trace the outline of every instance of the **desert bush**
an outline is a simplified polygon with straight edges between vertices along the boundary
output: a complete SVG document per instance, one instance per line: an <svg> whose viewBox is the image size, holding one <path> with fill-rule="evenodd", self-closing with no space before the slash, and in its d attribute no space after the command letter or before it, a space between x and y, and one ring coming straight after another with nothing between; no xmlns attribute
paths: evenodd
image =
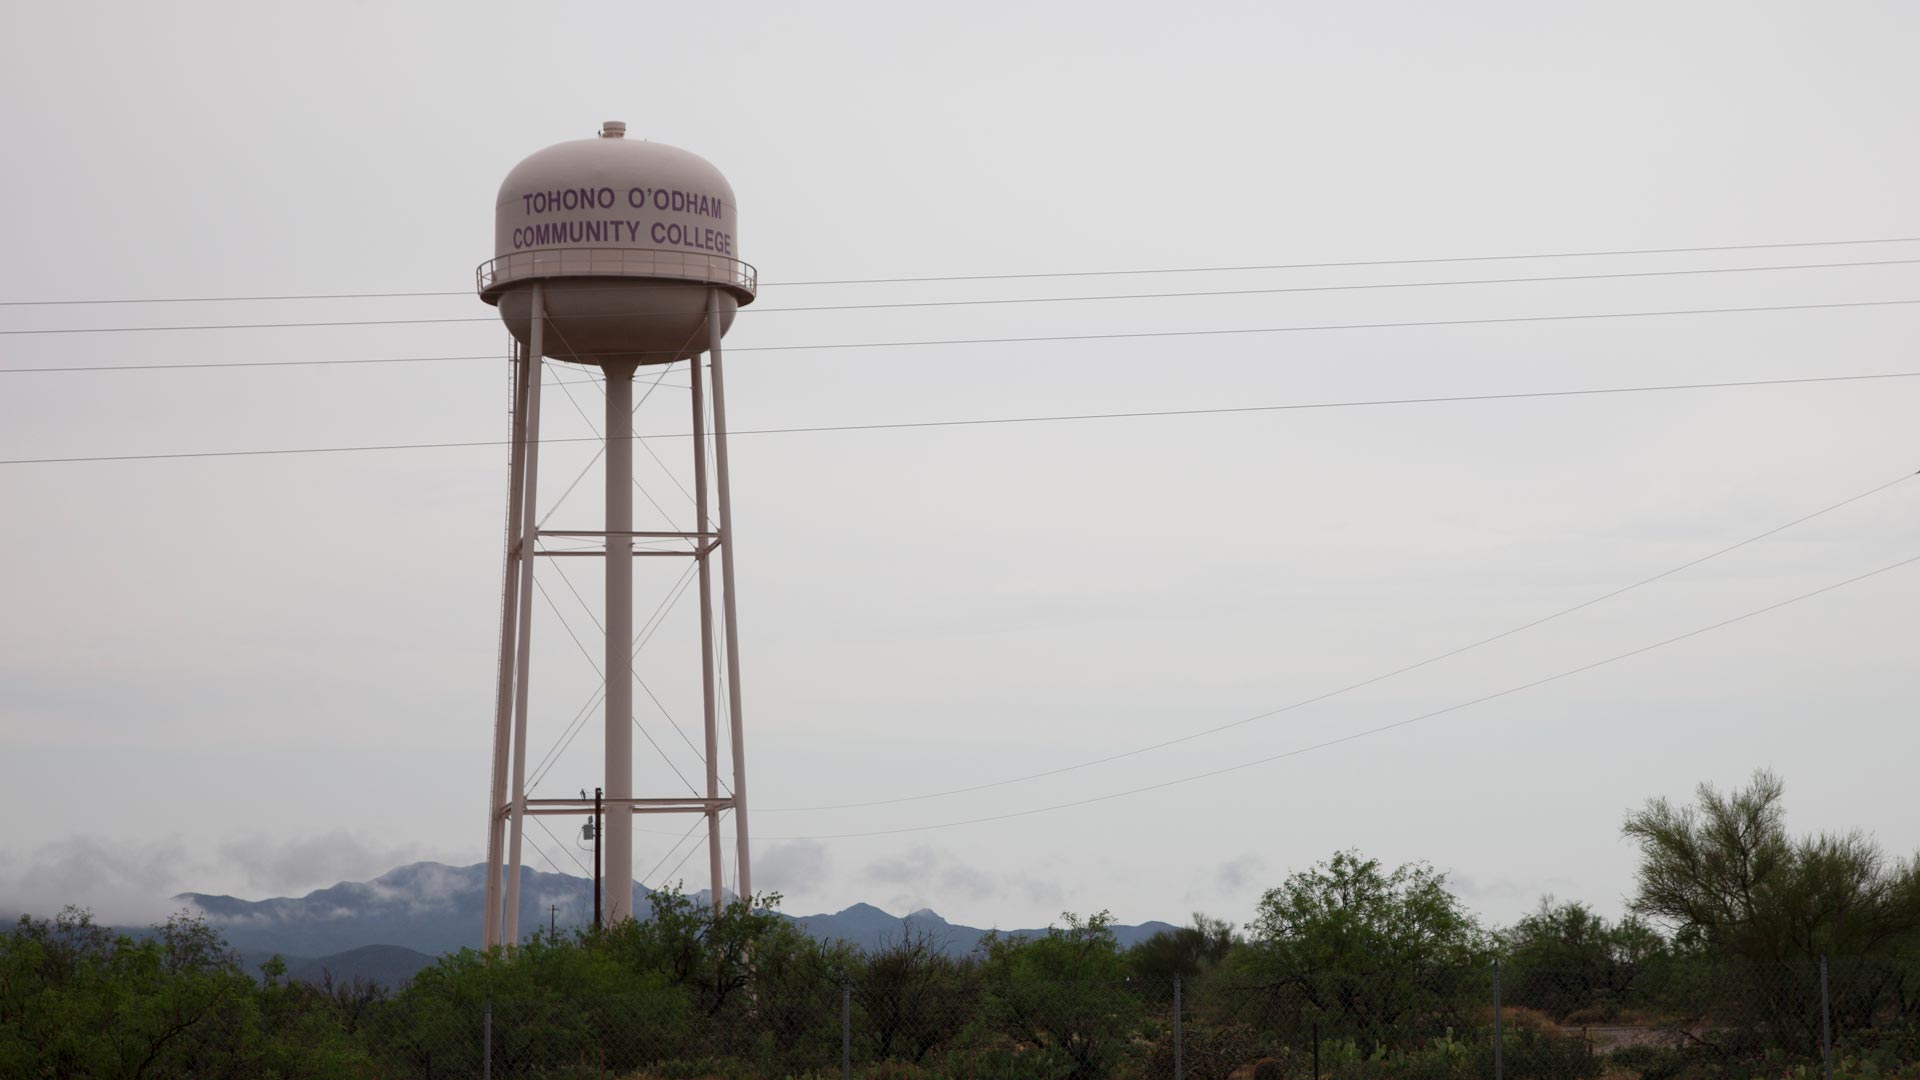
<svg viewBox="0 0 1920 1080"><path fill-rule="evenodd" d="M1680 1048L1642 1045L1636 1045L1621 1048L1606 1056L1612 1068L1632 1071L1642 1080L1674 1080L1682 1075L1692 1063L1694 1056Z"/></svg>
<svg viewBox="0 0 1920 1080"><path fill-rule="evenodd" d="M1276 1080L1283 1076L1281 1061L1277 1060L1258 1033L1243 1024L1219 1028L1190 1024L1183 1029L1181 1055L1184 1075L1191 1080L1226 1080L1240 1069L1254 1062L1256 1077L1271 1077ZM1147 1075L1157 1077L1174 1076L1174 1044L1170 1031L1154 1040L1145 1063ZM1281 1057L1291 1053L1282 1048Z"/></svg>
<svg viewBox="0 0 1920 1080"><path fill-rule="evenodd" d="M1124 983L1124 961L1111 930L1111 916L1102 912L1083 920L1071 914L1063 916L1066 927L1050 927L1043 938L1007 938L990 933L983 943L982 1008L984 1018L1008 1039L1055 1054L1072 1064L1067 1074L1073 1080L1098 1080L1116 1071L1132 1048L1131 1041L1144 1011L1140 1000Z"/></svg>

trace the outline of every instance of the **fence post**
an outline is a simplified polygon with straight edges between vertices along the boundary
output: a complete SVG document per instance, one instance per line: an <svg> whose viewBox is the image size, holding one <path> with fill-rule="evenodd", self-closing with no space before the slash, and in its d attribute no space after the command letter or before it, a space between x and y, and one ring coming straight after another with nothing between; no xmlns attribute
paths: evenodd
<svg viewBox="0 0 1920 1080"><path fill-rule="evenodd" d="M1831 1018L1827 956L1822 954L1819 967L1822 1014L1822 1051L1825 1080L1832 1080L1831 1044Z"/></svg>
<svg viewBox="0 0 1920 1080"><path fill-rule="evenodd" d="M842 987L842 1068L843 1080L851 1080L850 993L850 984L843 982Z"/></svg>
<svg viewBox="0 0 1920 1080"><path fill-rule="evenodd" d="M483 1080L491 1080L492 1027L491 1000L489 996L485 1001L483 1009L483 1035L482 1076Z"/></svg>
<svg viewBox="0 0 1920 1080"><path fill-rule="evenodd" d="M1174 1080L1183 1080L1184 1074L1183 1068L1182 983L1179 974L1173 976L1173 1025L1174 1047Z"/></svg>
<svg viewBox="0 0 1920 1080"><path fill-rule="evenodd" d="M1494 1018L1494 1080L1503 1080L1503 1021L1499 962L1495 960L1493 967Z"/></svg>

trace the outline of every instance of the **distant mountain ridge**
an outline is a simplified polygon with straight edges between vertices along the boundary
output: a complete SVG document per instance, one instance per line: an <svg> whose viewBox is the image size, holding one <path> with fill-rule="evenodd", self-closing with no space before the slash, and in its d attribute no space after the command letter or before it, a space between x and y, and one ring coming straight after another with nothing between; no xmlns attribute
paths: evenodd
<svg viewBox="0 0 1920 1080"><path fill-rule="evenodd" d="M296 964L288 960L288 979L319 985L329 979L336 985L349 983L356 979L389 987L396 987L405 983L421 970L434 964L436 958L402 946L372 945Z"/></svg>
<svg viewBox="0 0 1920 1080"><path fill-rule="evenodd" d="M339 982L358 976L393 986L441 954L479 945L485 901L485 867L422 862L401 866L367 882L344 882L300 896L253 901L222 895L183 893L173 898L199 911L250 964L276 953L287 959L290 976L316 982L323 967ZM987 930L950 923L928 909L900 917L863 902L837 912L787 917L818 940L840 940L867 950L879 949L913 935L926 935L945 952L959 956L975 950ZM547 928L571 929L591 922L591 882L586 878L522 868L519 937ZM1127 948L1173 925L1152 920L1137 926L1113 926L1118 943ZM651 890L633 885L634 912L647 917ZM1044 929L1006 930L1007 935L1040 936Z"/></svg>
<svg viewBox="0 0 1920 1080"><path fill-rule="evenodd" d="M303 957L327 956L370 945L397 945L433 956L479 945L485 901L485 866L454 867L430 861L401 866L368 882L342 882L297 898L283 897L253 901L222 895L183 893L172 898L198 910L238 950L244 953L274 952ZM518 938L548 926L584 925L592 919L591 882L584 878L522 868ZM651 891L634 885L635 911L648 911Z"/></svg>

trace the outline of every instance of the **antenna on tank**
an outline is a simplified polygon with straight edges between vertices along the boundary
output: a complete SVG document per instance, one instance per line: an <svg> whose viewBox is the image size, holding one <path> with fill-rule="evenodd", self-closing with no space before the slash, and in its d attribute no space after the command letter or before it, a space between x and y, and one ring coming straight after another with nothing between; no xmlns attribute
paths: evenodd
<svg viewBox="0 0 1920 1080"><path fill-rule="evenodd" d="M479 298L497 308L516 345L506 553L488 826L487 900L483 945L502 945L504 928L518 927L524 819L529 815L601 815L591 835L605 858L605 912L596 904L596 927L631 919L635 814L699 814L706 819L711 894L717 911L724 891L719 815L733 811L739 896L750 895L747 793L722 339L738 310L757 295L757 270L739 258L737 209L731 186L709 162L677 147L625 138L626 123L606 120L595 137L556 144L526 158L507 175L496 204L495 255L476 270ZM605 565L605 642L604 789L580 798L530 798L526 776L533 578L539 558L598 556ZM691 558L697 571L700 644L698 679L704 722L705 793L644 798L633 789L634 563L641 556ZM546 359L600 369L605 378L605 518L598 528L547 529L536 521L542 364ZM639 368L687 363L691 386L693 517L681 527L643 532L633 525L633 381ZM723 672L731 759L730 786L720 784L718 730ZM544 537L598 545L589 549L543 547Z"/></svg>

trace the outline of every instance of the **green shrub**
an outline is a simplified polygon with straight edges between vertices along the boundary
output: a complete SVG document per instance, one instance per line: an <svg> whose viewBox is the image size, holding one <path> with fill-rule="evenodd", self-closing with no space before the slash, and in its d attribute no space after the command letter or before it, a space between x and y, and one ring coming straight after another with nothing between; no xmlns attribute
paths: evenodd
<svg viewBox="0 0 1920 1080"><path fill-rule="evenodd" d="M747 1080L755 1075L755 1070L745 1062L729 1058L698 1057L661 1062L654 1073L662 1080Z"/></svg>
<svg viewBox="0 0 1920 1080"><path fill-rule="evenodd" d="M922 1075L938 1077L942 1080L1063 1080L1072 1075L1076 1067L1074 1059L1057 1049L1048 1047L1021 1047L1000 1044L949 1050L936 1056L928 1062Z"/></svg>
<svg viewBox="0 0 1920 1080"><path fill-rule="evenodd" d="M1643 1080L1674 1080L1685 1072L1693 1058L1680 1048L1641 1045L1622 1047L1607 1056L1609 1063L1616 1068L1631 1070Z"/></svg>

